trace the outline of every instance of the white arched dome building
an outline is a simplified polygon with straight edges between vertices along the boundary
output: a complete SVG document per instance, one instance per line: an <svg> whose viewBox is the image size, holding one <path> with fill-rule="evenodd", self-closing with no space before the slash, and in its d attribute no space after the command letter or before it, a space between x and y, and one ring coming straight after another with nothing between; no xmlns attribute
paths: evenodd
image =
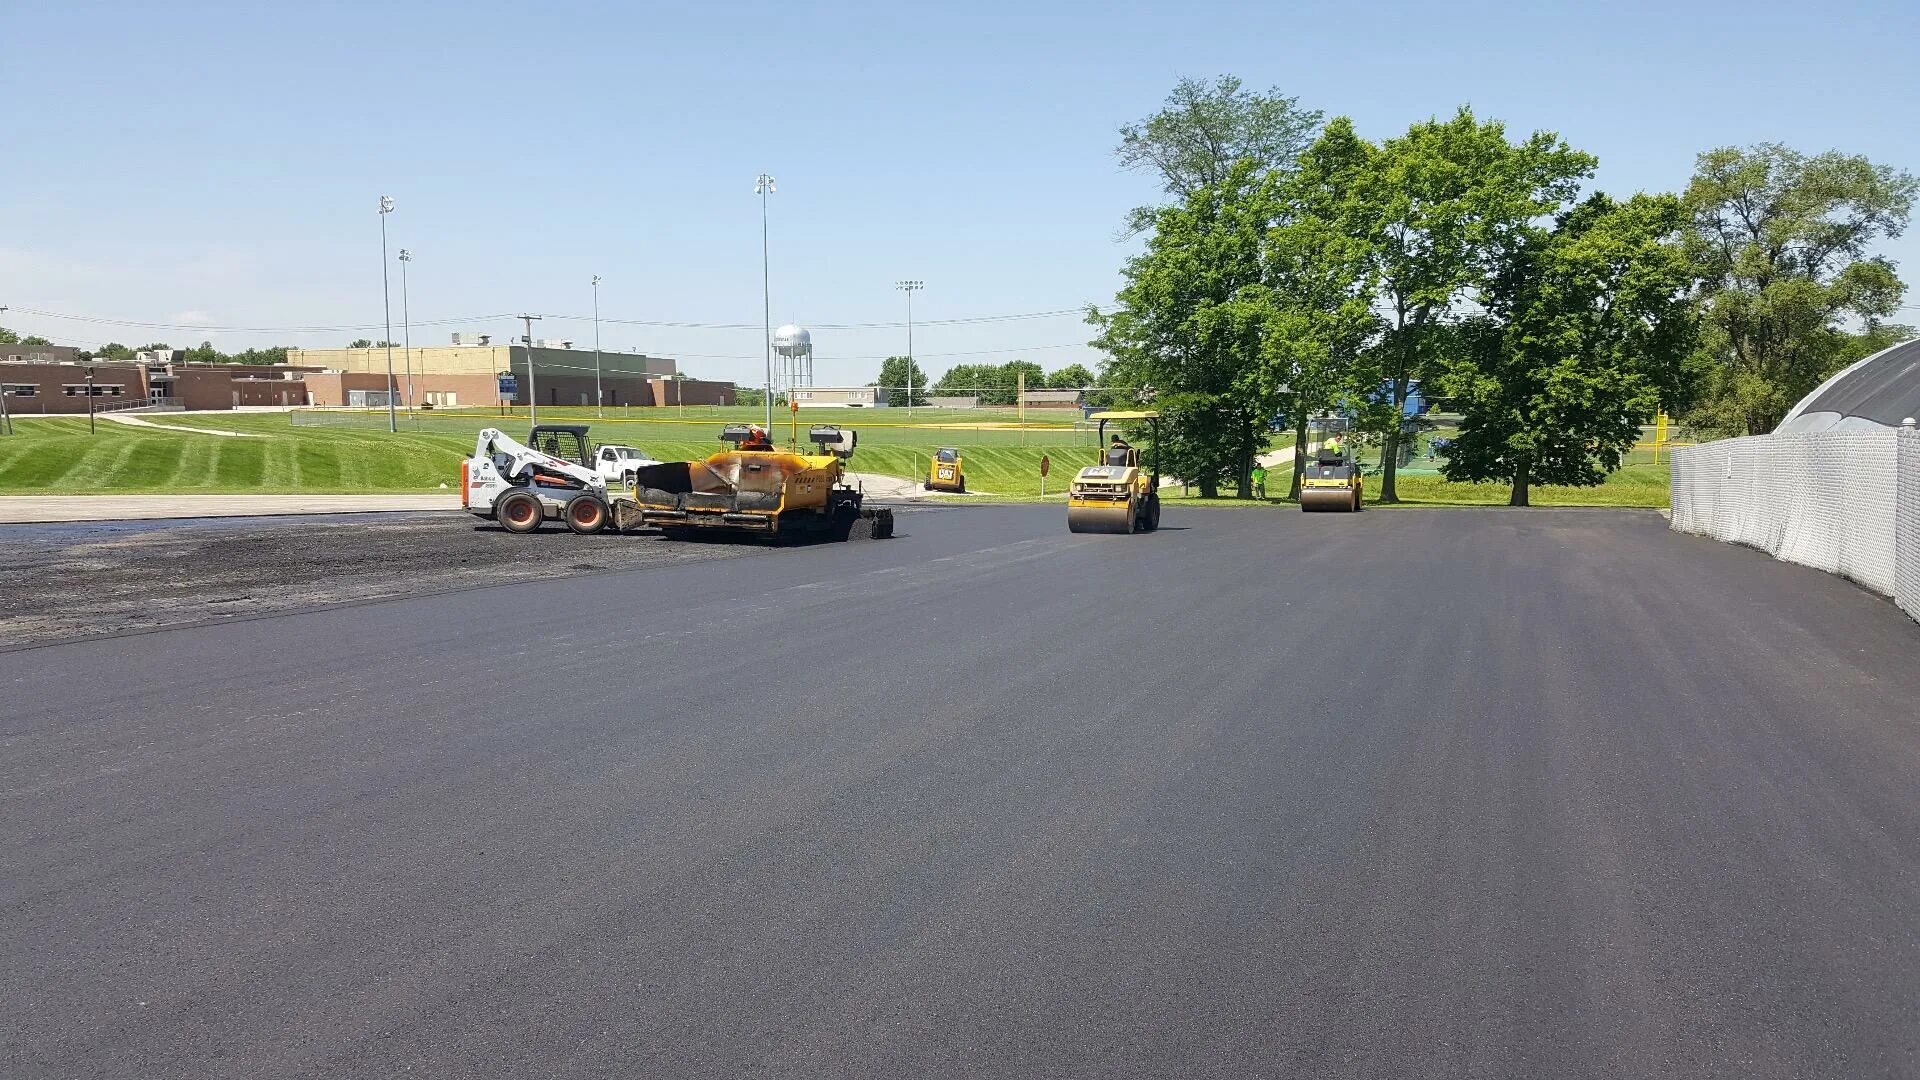
<svg viewBox="0 0 1920 1080"><path fill-rule="evenodd" d="M1832 376L1794 406L1776 429L1776 433L1883 430L1900 427L1909 418L1920 417L1920 338L1876 352Z"/></svg>

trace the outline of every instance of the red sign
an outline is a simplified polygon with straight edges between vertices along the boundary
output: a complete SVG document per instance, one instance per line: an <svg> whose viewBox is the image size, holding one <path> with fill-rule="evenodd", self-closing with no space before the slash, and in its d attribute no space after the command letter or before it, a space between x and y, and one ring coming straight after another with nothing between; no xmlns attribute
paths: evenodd
<svg viewBox="0 0 1920 1080"><path fill-rule="evenodd" d="M1050 457L1044 454L1040 460L1040 475L1044 478L1048 476L1050 471Z"/></svg>

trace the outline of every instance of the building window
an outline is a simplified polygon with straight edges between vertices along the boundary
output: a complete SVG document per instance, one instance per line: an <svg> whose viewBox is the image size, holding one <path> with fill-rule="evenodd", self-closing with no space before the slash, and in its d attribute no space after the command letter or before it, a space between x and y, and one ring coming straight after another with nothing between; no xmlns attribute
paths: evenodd
<svg viewBox="0 0 1920 1080"><path fill-rule="evenodd" d="M38 395L39 388L37 384L5 384L0 386L0 392L9 397L34 397Z"/></svg>
<svg viewBox="0 0 1920 1080"><path fill-rule="evenodd" d="M105 384L97 383L92 386L92 396L122 396L124 392L124 384ZM63 384L64 396L88 396L89 388L87 384Z"/></svg>

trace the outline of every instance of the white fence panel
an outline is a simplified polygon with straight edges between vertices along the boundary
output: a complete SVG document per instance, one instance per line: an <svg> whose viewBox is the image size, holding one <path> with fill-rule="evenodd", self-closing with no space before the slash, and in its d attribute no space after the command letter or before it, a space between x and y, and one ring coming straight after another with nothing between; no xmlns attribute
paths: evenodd
<svg viewBox="0 0 1920 1080"><path fill-rule="evenodd" d="M1895 599L1899 606L1911 616L1920 620L1920 431L1905 428L1898 434L1897 467L1898 473L1894 537L1895 553Z"/></svg>
<svg viewBox="0 0 1920 1080"><path fill-rule="evenodd" d="M1731 439L1676 450L1672 462L1672 524L1674 529L1755 547L1781 559L1841 575L1895 598L1904 610L1920 619L1920 431L1793 433Z"/></svg>

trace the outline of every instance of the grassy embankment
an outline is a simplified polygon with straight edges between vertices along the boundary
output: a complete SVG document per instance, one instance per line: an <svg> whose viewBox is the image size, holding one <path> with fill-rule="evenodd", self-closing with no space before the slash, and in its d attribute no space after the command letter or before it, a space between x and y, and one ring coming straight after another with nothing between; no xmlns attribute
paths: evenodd
<svg viewBox="0 0 1920 1080"><path fill-rule="evenodd" d="M389 434L382 414L308 414L297 426L286 414L158 415L147 418L171 430L153 430L100 420L90 436L85 418L25 418L16 421L16 436L0 438L0 495L132 493L426 493L457 482L459 459L472 451L474 432L491 425L519 432L526 418L478 411L403 415L401 432ZM916 410L910 424L902 411L803 416L805 422L840 422L861 432L855 469L921 480L934 447L955 445L962 450L970 489L1024 499L1040 494L1039 461L1044 454L1053 461L1048 494L1059 495L1072 472L1095 455L1092 432L1066 418L1051 421L1028 414L1026 429L1018 429L1013 411ZM542 421L588 423L593 441L633 444L662 459L701 457L718 449L719 427L763 415L752 409L689 408L685 414L594 418L590 409L543 409ZM1536 505L1666 506L1666 467L1630 464L1597 489L1535 488ZM1504 505L1509 493L1503 485L1452 484L1433 473L1416 471L1399 477L1401 497L1411 505ZM1190 500L1170 492L1168 497L1186 504L1259 505L1236 499ZM245 432L249 439L202 434L195 427ZM1285 471L1275 469L1268 489L1284 491ZM782 415L776 436L786 441L793 429ZM1378 477L1368 477L1369 494L1377 493Z"/></svg>

